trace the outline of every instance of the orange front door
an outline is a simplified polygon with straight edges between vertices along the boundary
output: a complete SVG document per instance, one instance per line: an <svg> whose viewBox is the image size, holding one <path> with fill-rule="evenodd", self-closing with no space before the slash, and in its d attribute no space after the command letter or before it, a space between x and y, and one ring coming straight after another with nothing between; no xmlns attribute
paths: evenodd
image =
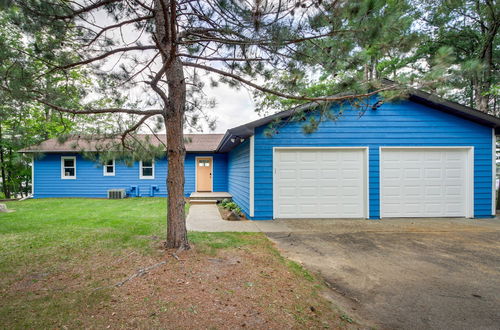
<svg viewBox="0 0 500 330"><path fill-rule="evenodd" d="M196 158L196 164L197 192L212 192L212 158L206 157L208 158Z"/></svg>

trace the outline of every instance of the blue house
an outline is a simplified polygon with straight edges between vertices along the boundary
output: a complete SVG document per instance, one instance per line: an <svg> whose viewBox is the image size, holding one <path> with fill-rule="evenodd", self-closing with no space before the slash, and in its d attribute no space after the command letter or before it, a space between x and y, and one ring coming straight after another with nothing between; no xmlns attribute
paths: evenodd
<svg viewBox="0 0 500 330"><path fill-rule="evenodd" d="M500 119L461 105L441 99L421 91L413 90L406 101L384 103L375 98L370 100L373 105L360 116L359 110L344 108L340 120L322 122L316 132L307 135L303 131L303 122L289 120L298 109L287 110L229 130L224 134L192 134L186 144L187 154L185 160L185 196L200 192L224 192L240 206L250 220L267 220L281 218L364 218L376 219L394 217L456 217L475 218L490 217L495 214L495 143L500 124ZM167 159L144 160L128 166L118 160L102 165L84 158L72 145L79 141L70 141L60 144L53 140L48 140L23 152L42 152L45 156L33 161L33 198L62 197L106 197L108 189L125 189L129 196L166 196ZM268 137L266 130L278 118L283 123L277 132ZM308 116L317 116L312 105L301 107ZM83 149L93 151L92 143L86 143ZM338 111L337 105L331 111Z"/></svg>

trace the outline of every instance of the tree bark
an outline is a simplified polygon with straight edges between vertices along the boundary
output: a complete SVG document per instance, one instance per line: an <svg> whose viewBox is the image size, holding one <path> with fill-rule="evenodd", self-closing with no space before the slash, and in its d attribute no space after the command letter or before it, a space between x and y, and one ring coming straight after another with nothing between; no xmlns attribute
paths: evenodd
<svg viewBox="0 0 500 330"><path fill-rule="evenodd" d="M484 67L477 78L475 86L476 108L485 112L490 112L490 97L489 92L492 85L492 74L494 71L494 64L493 53L494 41L500 27L500 23L496 17L496 14L492 6L486 5L484 17L480 22L483 44L480 55L480 59ZM482 8L480 2L476 0L476 12L481 17Z"/></svg>
<svg viewBox="0 0 500 330"><path fill-rule="evenodd" d="M3 141L2 128L0 124L0 164L1 170L2 186L2 190L4 194L6 199L10 198L10 192L8 188L7 179L5 170L5 166L4 151L2 141Z"/></svg>
<svg viewBox="0 0 500 330"><path fill-rule="evenodd" d="M184 166L185 150L183 132L184 105L181 101L183 96L181 92L176 95L169 94L171 99L178 98L177 105L171 105L166 115L167 135L168 177L167 175L168 201L168 214L167 237L167 248L188 249L190 248L187 237L185 217L184 182ZM178 110L182 105L182 111Z"/></svg>
<svg viewBox="0 0 500 330"><path fill-rule="evenodd" d="M186 101L186 85L182 63L177 55L177 51L175 42L176 36L176 19L175 12L176 4L174 0L155 0L156 41L161 48L164 73L168 88L168 95L163 94L156 85L157 81L153 82L153 87L165 103L163 116L165 120L167 140L167 154L168 164L167 181L168 203L167 210L168 214L167 229L167 248L186 249L190 248L187 236L185 217L184 182L184 165L185 151L183 129L185 105Z"/></svg>

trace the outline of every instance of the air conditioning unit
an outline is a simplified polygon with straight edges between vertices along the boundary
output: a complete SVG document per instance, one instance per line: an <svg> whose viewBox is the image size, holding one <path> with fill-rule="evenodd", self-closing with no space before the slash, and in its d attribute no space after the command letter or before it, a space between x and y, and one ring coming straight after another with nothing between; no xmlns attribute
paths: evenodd
<svg viewBox="0 0 500 330"><path fill-rule="evenodd" d="M122 199L126 197L125 189L112 189L108 190L108 199Z"/></svg>

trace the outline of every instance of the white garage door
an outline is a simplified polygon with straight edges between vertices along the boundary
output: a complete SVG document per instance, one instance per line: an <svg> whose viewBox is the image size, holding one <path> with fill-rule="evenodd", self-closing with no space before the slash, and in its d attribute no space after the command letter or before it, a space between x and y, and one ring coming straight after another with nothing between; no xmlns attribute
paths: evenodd
<svg viewBox="0 0 500 330"><path fill-rule="evenodd" d="M462 217L467 216L467 202L468 158L467 149L439 149L429 148L415 149L411 148L405 149L389 149L381 150L381 217Z"/></svg>
<svg viewBox="0 0 500 330"><path fill-rule="evenodd" d="M365 149L276 149L274 158L275 166L275 205L274 218L359 218L366 217L365 203L366 197L366 154Z"/></svg>

